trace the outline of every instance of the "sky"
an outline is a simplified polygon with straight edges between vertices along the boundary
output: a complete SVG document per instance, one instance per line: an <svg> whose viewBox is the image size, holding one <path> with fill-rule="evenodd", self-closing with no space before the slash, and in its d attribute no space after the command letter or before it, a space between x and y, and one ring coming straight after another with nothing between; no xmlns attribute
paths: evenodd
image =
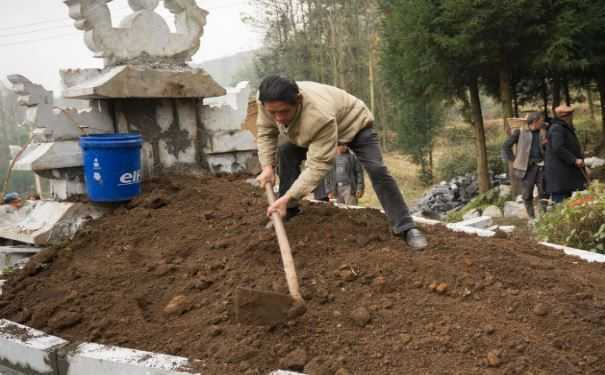
<svg viewBox="0 0 605 375"><path fill-rule="evenodd" d="M101 59L94 58L92 52L85 46L82 32L73 27L73 21L68 15L67 7L62 0L0 0L0 79L7 83L5 77L11 74L21 74L34 82L43 84L47 89L60 91L60 83L59 70L69 68L100 68L103 64ZM246 0L196 0L199 6L209 11L200 50L193 58L194 63L231 55L260 47L262 38L259 32L241 21L241 15L254 13ZM108 4L112 10L112 18L114 25L131 12L126 0L113 0ZM161 4L157 12L163 15L170 25L174 20Z"/></svg>

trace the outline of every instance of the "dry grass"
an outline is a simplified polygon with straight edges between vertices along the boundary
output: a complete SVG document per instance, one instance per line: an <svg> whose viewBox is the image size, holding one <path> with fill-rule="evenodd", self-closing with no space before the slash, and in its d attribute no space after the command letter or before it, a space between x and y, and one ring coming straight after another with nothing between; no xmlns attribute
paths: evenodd
<svg viewBox="0 0 605 375"><path fill-rule="evenodd" d="M384 160L391 174L395 179L406 200L406 202L410 207L415 205L417 201L431 187L426 187L419 181L418 176L419 167L411 162L404 156L396 152L389 152L384 154ZM360 201L360 205L370 207L379 208L381 207L376 195L366 173L366 193Z"/></svg>

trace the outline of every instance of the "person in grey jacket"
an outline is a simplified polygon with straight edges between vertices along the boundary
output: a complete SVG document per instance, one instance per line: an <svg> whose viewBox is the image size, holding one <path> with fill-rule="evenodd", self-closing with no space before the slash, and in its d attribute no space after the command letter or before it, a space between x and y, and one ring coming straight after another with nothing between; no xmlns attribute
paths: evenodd
<svg viewBox="0 0 605 375"><path fill-rule="evenodd" d="M505 160L513 161L513 168L517 178L521 179L522 185L522 195L527 212L530 219L535 219L534 200L534 188L536 187L538 191L539 207L543 213L546 208L546 202L548 198L545 192L544 177L544 162L546 138L542 131L544 126L544 117L542 113L538 112L533 112L528 116L527 121L528 125L526 128L516 129L503 145L502 150ZM515 144L517 145L517 151L515 156L512 149Z"/></svg>
<svg viewBox="0 0 605 375"><path fill-rule="evenodd" d="M361 164L355 155L348 149L346 145L337 145L337 155L332 169L325 178L325 183L329 198L336 199L337 203L352 205L358 205L358 199L362 197L364 193L364 174Z"/></svg>

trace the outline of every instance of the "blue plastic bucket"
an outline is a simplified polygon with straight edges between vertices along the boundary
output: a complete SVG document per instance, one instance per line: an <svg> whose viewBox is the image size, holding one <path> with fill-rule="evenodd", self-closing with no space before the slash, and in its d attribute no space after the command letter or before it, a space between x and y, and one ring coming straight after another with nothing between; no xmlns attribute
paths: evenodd
<svg viewBox="0 0 605 375"><path fill-rule="evenodd" d="M104 134L85 136L80 137L80 145L83 151L85 184L89 200L95 202L119 202L131 200L141 193L141 154L142 139L139 133L126 133L124 134Z"/></svg>

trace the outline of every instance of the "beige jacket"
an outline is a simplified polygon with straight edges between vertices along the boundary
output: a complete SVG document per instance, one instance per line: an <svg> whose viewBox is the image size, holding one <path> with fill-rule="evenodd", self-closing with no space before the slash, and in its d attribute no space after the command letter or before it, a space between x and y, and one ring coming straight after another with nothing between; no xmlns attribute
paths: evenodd
<svg viewBox="0 0 605 375"><path fill-rule="evenodd" d="M374 119L372 114L364 103L359 99L338 88L313 82L297 82L302 95L302 105L294 121L286 126L275 123L259 101L258 105L259 109L257 119L257 138L259 157L262 166L275 166L278 143L278 137L281 132L292 143L302 147L308 148L306 168L292 186L287 193L290 198L299 199L313 191L320 181L330 170L336 155L336 147L338 143L345 144L350 143L360 130L372 126Z"/></svg>

